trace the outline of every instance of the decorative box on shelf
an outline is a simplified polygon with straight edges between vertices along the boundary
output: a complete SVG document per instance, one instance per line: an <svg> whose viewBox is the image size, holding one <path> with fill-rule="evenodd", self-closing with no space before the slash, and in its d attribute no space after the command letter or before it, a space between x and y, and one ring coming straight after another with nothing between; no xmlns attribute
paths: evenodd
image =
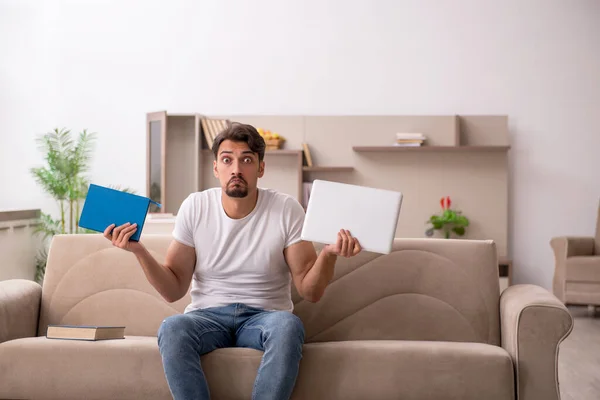
<svg viewBox="0 0 600 400"><path fill-rule="evenodd" d="M266 145L266 149L267 151L281 149L285 140L286 139L280 138L276 139L266 139L265 141Z"/></svg>
<svg viewBox="0 0 600 400"><path fill-rule="evenodd" d="M264 139L266 146L266 150L277 150L282 148L285 138L277 133L276 132L272 132L259 127L257 130L260 136Z"/></svg>

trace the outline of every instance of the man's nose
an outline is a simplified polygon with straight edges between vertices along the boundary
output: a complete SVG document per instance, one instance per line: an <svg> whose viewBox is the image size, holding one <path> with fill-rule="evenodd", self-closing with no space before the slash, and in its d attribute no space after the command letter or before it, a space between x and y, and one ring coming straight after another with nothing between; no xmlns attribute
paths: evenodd
<svg viewBox="0 0 600 400"><path fill-rule="evenodd" d="M240 174L240 164L237 160L233 160L231 164L232 165L232 169L231 171L232 175L236 175Z"/></svg>

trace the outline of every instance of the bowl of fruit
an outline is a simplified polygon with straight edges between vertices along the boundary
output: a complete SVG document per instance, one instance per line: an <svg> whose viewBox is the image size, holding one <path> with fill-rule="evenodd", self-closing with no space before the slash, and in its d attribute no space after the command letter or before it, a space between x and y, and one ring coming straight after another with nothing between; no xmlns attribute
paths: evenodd
<svg viewBox="0 0 600 400"><path fill-rule="evenodd" d="M271 132L270 130L266 130L262 128L257 128L257 130L260 135L264 140L266 145L266 150L272 150L281 149L285 138L275 132Z"/></svg>

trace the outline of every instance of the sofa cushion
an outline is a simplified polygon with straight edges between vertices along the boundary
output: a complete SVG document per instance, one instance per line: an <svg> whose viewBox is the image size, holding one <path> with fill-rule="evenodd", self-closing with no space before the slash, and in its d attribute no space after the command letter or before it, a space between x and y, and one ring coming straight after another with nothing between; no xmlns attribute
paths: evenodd
<svg viewBox="0 0 600 400"><path fill-rule="evenodd" d="M88 341L48 339L44 337L33 337L14 340L0 344L0 398L5 399L27 398L34 399L171 399L170 393L164 377L156 337L129 337L120 340Z"/></svg>
<svg viewBox="0 0 600 400"><path fill-rule="evenodd" d="M574 256L572 257L568 257L566 261L566 281L591 282L596 282L600 283L600 256Z"/></svg>
<svg viewBox="0 0 600 400"><path fill-rule="evenodd" d="M334 342L306 344L293 399L424 399L505 400L514 398L513 365L509 356L501 347L476 343L397 341L339 341ZM14 340L0 344L0 398L73 399L171 399L164 375L156 337L127 337L123 340L113 340L93 342L58 340L37 337ZM263 354L259 351L239 348L218 349L202 357L201 361L210 386L213 399L248 399Z"/></svg>
<svg viewBox="0 0 600 400"><path fill-rule="evenodd" d="M305 346L304 356L293 399L324 399L364 400L391 399L416 400L424 399L437 400L501 400L514 399L513 363L507 352L500 347L478 343L419 341L350 341L346 342L313 343Z"/></svg>

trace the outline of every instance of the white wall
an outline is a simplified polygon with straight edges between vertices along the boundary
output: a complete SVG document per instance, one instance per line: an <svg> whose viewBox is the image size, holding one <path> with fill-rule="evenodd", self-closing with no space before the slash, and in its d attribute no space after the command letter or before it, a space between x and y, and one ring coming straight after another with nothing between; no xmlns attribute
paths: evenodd
<svg viewBox="0 0 600 400"><path fill-rule="evenodd" d="M553 235L592 235L600 191L600 4L599 0L461 1L226 1L84 1L41 1L36 3L0 0L0 172L0 209L50 207L54 203L43 197L27 170L41 159L33 143L34 135L62 125L77 131L86 128L100 133L92 177L99 184L121 184L145 191L145 113L154 110L224 114L509 114L512 133L511 239L517 282L533 282L550 289L554 263L548 242Z"/></svg>

